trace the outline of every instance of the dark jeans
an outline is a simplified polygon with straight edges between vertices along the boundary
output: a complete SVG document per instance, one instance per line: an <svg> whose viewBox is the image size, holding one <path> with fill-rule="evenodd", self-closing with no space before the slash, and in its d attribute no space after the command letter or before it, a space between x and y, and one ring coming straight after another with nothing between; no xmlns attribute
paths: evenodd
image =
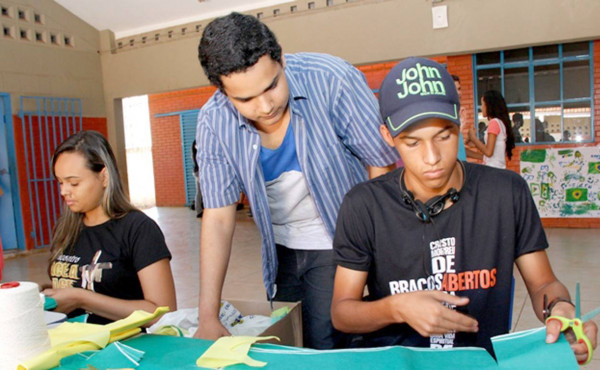
<svg viewBox="0 0 600 370"><path fill-rule="evenodd" d="M203 206L203 200L201 190L200 188L198 175L194 172L195 184L195 189L196 191L194 203L195 209L197 216L201 216L203 212L204 207Z"/></svg>
<svg viewBox="0 0 600 370"><path fill-rule="evenodd" d="M333 250L293 250L277 244L279 266L276 280L277 290L274 300L291 302L302 301L303 334L305 347L319 349L329 349L339 347L343 335L332 327L330 310L333 291L333 285L336 266L333 262Z"/></svg>

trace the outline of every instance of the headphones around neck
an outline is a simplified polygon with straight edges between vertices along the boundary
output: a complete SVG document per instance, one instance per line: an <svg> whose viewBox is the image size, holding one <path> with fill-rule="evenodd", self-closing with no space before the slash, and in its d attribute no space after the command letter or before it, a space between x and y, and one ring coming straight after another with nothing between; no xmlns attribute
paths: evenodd
<svg viewBox="0 0 600 370"><path fill-rule="evenodd" d="M453 188L451 188L444 194L433 198L424 203L414 198L414 196L411 191L406 190L404 179L404 168L400 176L401 178L400 184L402 193L402 199L406 204L411 206L416 216L423 222L427 223L432 222L432 218L440 214L444 210L446 201L449 198L454 204L460 199L460 192ZM464 166L462 162L458 161L461 165L463 172L463 187L466 178Z"/></svg>

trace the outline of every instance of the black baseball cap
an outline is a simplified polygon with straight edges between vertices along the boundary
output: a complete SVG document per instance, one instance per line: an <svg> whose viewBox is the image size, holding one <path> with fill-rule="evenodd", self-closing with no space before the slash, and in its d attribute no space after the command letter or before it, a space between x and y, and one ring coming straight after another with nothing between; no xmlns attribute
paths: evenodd
<svg viewBox="0 0 600 370"><path fill-rule="evenodd" d="M382 83L379 93L379 101L381 114L393 138L407 128L416 123L429 118L441 118L455 123L460 126L460 103L458 94L452 77L445 67L432 60L418 57L410 57L400 62L390 70Z"/></svg>

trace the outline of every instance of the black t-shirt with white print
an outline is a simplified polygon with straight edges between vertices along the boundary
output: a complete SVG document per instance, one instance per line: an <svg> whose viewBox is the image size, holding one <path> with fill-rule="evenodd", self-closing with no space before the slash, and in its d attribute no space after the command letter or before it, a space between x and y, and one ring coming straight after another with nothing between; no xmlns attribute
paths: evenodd
<svg viewBox="0 0 600 370"><path fill-rule="evenodd" d="M424 338L406 324L391 325L374 333L364 334L364 346L396 345L441 348L472 346L483 347L492 352L490 338L508 332L514 260L523 254L547 248L548 244L539 216L526 182L517 173L464 162L465 182L457 202L427 223L422 222L403 200L400 185L401 169L356 186L347 194L340 209L334 241L335 259L337 264L346 268L367 272L368 300L376 300L390 295L423 290L442 290L458 296L467 296L471 300L467 306L458 310L474 317L479 323L479 333L454 333Z"/></svg>
<svg viewBox="0 0 600 370"><path fill-rule="evenodd" d="M164 258L170 259L171 255L166 245L164 236L156 223L141 211L133 211L120 218L110 220L102 224L90 227L84 226L74 247L58 257L50 266L50 274L54 288L71 287L78 287L91 290L112 297L129 300L139 300L144 298L143 293L137 273L142 269ZM87 322L104 324L111 321L100 316L91 314ZM72 317L82 314L83 310L75 310L68 315Z"/></svg>

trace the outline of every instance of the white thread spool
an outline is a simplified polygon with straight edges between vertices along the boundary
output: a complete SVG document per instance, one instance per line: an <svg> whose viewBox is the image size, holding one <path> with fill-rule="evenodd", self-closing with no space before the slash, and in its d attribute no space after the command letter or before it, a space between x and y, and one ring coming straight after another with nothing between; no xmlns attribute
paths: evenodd
<svg viewBox="0 0 600 370"><path fill-rule="evenodd" d="M36 356L50 348L50 342L43 310L43 303L40 298L38 284L30 282L14 282L0 284L0 370L9 369L13 370L17 368L18 364Z"/></svg>

